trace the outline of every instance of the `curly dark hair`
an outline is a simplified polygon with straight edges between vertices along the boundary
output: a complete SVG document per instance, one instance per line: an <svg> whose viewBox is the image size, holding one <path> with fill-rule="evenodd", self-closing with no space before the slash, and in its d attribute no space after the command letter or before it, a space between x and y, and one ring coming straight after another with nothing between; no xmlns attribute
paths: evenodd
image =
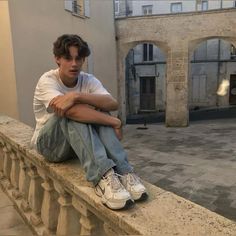
<svg viewBox="0 0 236 236"><path fill-rule="evenodd" d="M73 34L64 34L60 36L59 36L53 45L53 52L56 57L68 56L70 55L69 48L69 47L73 46L78 47L78 52L79 56L84 58L89 56L90 54L90 50L87 43L82 38L77 35Z"/></svg>

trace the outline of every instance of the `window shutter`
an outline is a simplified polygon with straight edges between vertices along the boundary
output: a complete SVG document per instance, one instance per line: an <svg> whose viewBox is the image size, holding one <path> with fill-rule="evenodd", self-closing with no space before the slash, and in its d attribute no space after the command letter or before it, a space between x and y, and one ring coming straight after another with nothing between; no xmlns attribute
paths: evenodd
<svg viewBox="0 0 236 236"><path fill-rule="evenodd" d="M72 12L72 10L73 0L66 0L64 1L65 5L65 9Z"/></svg>
<svg viewBox="0 0 236 236"><path fill-rule="evenodd" d="M143 61L147 61L148 57L147 59L147 55L148 51L147 53L148 48L147 50L147 44L143 44Z"/></svg>
<svg viewBox="0 0 236 236"><path fill-rule="evenodd" d="M197 102L199 98L199 77L198 75L194 75L192 78L192 100L193 102Z"/></svg>
<svg viewBox="0 0 236 236"><path fill-rule="evenodd" d="M202 75L200 76L199 87L199 100L201 101L205 101L206 97L206 81L207 81L206 79L206 75Z"/></svg>
<svg viewBox="0 0 236 236"><path fill-rule="evenodd" d="M86 17L90 17L90 0L84 0L84 13Z"/></svg>

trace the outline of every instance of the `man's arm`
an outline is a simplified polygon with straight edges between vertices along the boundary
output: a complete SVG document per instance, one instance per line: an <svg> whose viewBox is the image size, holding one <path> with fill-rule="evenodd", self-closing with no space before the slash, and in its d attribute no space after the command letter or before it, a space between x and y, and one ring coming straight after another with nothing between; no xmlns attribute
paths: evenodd
<svg viewBox="0 0 236 236"><path fill-rule="evenodd" d="M118 109L118 102L109 94L99 94L81 93L77 93L75 96L75 102L78 103L87 104L95 107L96 108L100 109L103 111L114 111Z"/></svg>
<svg viewBox="0 0 236 236"><path fill-rule="evenodd" d="M49 105L54 111L57 115L62 116L66 113L65 112L76 104L86 104L102 110L103 111L110 111L117 110L118 108L118 104L117 102L111 95L107 94L93 94L85 93L69 92L67 94L53 98Z"/></svg>
<svg viewBox="0 0 236 236"><path fill-rule="evenodd" d="M67 94L62 96L58 96L53 99L52 100L48 106L52 107L56 115L61 116L65 116L73 120L83 123L90 123L104 125L111 126L114 130L119 140L123 139L122 138L122 128L121 121L117 118L111 116L105 113L95 110L93 106L86 104L74 104L73 95L74 94Z"/></svg>
<svg viewBox="0 0 236 236"><path fill-rule="evenodd" d="M94 110L91 106L84 104L77 104L72 107L66 111L65 115L66 117L79 122L84 123L97 124L109 126L113 128L118 138L121 139L122 137L121 128L121 122L118 118L114 117L102 112Z"/></svg>

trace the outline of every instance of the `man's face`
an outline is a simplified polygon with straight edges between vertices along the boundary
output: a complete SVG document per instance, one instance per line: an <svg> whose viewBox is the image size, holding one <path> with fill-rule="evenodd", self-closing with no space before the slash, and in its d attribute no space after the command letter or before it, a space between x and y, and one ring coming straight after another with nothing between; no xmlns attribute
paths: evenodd
<svg viewBox="0 0 236 236"><path fill-rule="evenodd" d="M59 66L59 71L62 82L69 86L74 84L77 80L77 78L81 70L84 60L84 58L81 58L78 54L78 48L74 46L70 46L72 47L69 47L69 51L70 55L66 56L58 57L54 58L56 59L56 62Z"/></svg>

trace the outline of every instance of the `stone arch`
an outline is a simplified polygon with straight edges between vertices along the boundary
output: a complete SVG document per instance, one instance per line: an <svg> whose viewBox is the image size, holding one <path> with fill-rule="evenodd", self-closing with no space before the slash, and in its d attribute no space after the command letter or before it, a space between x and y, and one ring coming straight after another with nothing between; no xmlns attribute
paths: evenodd
<svg viewBox="0 0 236 236"><path fill-rule="evenodd" d="M231 43L236 47L236 37L230 37L215 35L211 36L203 37L195 39L194 39L190 41L189 42L189 47L188 45L189 51L189 56L192 55L192 54L195 50L202 42L212 39L221 39L227 41Z"/></svg>
<svg viewBox="0 0 236 236"><path fill-rule="evenodd" d="M119 58L121 59L125 59L126 55L127 56L129 51L135 47L140 44L147 43L153 44L154 45L162 50L165 53L166 57L169 49L169 48L166 42L158 41L159 40L142 39L143 40L138 39L140 40L124 43L121 44L120 47L121 48L123 49L123 56L124 58Z"/></svg>
<svg viewBox="0 0 236 236"><path fill-rule="evenodd" d="M189 93L189 100L190 108L197 107L215 107L226 106L230 105L230 96L229 92L230 84L230 78L233 73L235 77L235 63L232 59L230 52L230 44L235 45L236 43L236 37L221 36L217 35L203 37L189 41L189 87L188 85ZM211 48L215 53L208 53L208 50L205 56L203 52L200 48L200 55L197 51L197 58L194 53L200 46L201 48L203 42L207 42L209 40L215 40L210 42ZM191 64L190 63L191 57L193 60ZM236 105L236 95L234 99Z"/></svg>
<svg viewBox="0 0 236 236"><path fill-rule="evenodd" d="M118 60L119 64L118 69L118 83L119 89L118 87L119 95L119 100L121 105L119 115L123 122L126 122L126 107L127 103L126 98L126 92L127 94L125 83L126 78L125 77L125 71L126 69L125 60L130 50L131 50L136 47L136 46L144 43L148 43L152 44L161 50L165 56L165 60L167 61L167 57L169 48L166 42L158 41L159 40L145 39L140 39L135 41L129 42L118 42ZM165 75L165 84L166 82L166 73Z"/></svg>

